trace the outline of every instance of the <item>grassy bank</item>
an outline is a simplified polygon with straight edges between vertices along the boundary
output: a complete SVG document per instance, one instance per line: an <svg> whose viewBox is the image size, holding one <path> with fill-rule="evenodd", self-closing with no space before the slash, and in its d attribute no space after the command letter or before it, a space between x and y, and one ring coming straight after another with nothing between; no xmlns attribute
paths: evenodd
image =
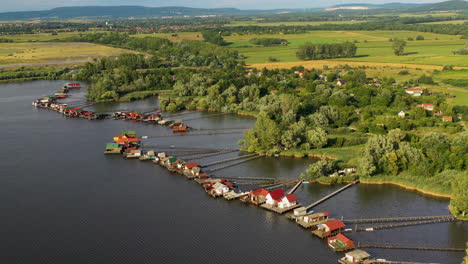
<svg viewBox="0 0 468 264"><path fill-rule="evenodd" d="M426 194L441 197L447 198L451 198L452 192L451 193L450 183L441 180L434 177L432 178L424 178L411 176L407 175L391 176L381 175L370 177L361 177L359 182L366 184L390 184L397 185L404 188L417 191Z"/></svg>
<svg viewBox="0 0 468 264"><path fill-rule="evenodd" d="M285 156L306 157L304 156L313 157L318 157L323 156L332 159L345 162L352 162L353 159L359 156L364 146L365 145L355 145L357 146L352 146L337 148L326 148L306 150L291 150L283 151L280 155Z"/></svg>

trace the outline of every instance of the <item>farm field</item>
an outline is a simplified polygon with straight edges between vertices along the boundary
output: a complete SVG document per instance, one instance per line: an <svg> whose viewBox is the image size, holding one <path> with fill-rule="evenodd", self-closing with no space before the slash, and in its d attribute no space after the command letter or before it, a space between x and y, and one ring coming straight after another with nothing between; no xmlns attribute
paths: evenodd
<svg viewBox="0 0 468 264"><path fill-rule="evenodd" d="M229 24L224 25L228 27L237 26L278 26L282 25L289 26L296 26L313 25L311 26L326 24L353 24L366 22L368 21L313 21L302 21L280 22L266 22L258 21L249 20L245 21L234 21Z"/></svg>
<svg viewBox="0 0 468 264"><path fill-rule="evenodd" d="M125 53L132 52L124 49L114 48L106 46L88 43L0 43L0 65L11 64L45 63L64 63L88 60L100 57L113 56Z"/></svg>
<svg viewBox="0 0 468 264"><path fill-rule="evenodd" d="M63 39L71 37L80 35L81 34L85 34L98 32L99 31L78 32L74 31L76 32L60 32L59 31L57 35L53 35L50 33L42 33L28 34L8 35L0 36L0 38L10 39L16 42L42 42L49 41L57 39Z"/></svg>
<svg viewBox="0 0 468 264"><path fill-rule="evenodd" d="M448 21L440 21L434 22L420 23L423 24L462 24L468 22L468 20L452 20Z"/></svg>
<svg viewBox="0 0 468 264"><path fill-rule="evenodd" d="M462 48L468 41L461 39L457 36L440 34L405 31L315 31L303 34L279 35L251 35L231 36L225 37L225 40L231 43L230 47L237 48L239 52L247 56L247 63L267 63L269 57L273 57L282 62L287 62L298 61L295 54L298 47L306 42L319 43L336 43L346 41L357 41L358 50L355 58L349 58L333 59L337 61L362 62L380 62L407 64L438 65L451 64L455 66L468 67L468 60L463 56L452 54L452 50ZM391 47L393 43L388 40L397 37L405 39L409 37L415 38L418 34L424 36L425 40L417 41L408 41L407 47L404 51L408 54L404 56L395 56ZM291 43L287 46L280 46L268 47L254 46L250 44L249 40L253 38L269 38L267 37L285 38Z"/></svg>

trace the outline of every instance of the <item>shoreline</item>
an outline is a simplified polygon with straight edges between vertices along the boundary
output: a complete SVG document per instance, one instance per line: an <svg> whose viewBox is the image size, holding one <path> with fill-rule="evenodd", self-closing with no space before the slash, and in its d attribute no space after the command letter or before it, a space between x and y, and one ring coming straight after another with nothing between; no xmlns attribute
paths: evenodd
<svg viewBox="0 0 468 264"><path fill-rule="evenodd" d="M419 192L428 195L442 198L451 199L452 196L448 194L440 193L423 189L416 187L406 185L402 183L397 182L390 180L380 180L374 181L366 179L360 179L360 183L364 184L373 185L382 185L386 184L395 185L401 187L405 189Z"/></svg>

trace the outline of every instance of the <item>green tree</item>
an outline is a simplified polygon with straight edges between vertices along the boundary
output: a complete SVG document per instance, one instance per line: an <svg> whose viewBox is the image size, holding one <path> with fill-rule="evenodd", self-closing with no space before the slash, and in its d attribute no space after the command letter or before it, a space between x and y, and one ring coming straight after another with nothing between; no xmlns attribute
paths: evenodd
<svg viewBox="0 0 468 264"><path fill-rule="evenodd" d="M317 162L310 164L310 165L306 171L302 176L302 178L309 180L317 179L318 178L326 175L333 172L335 166L335 162L332 160L327 159L323 157L321 157Z"/></svg>
<svg viewBox="0 0 468 264"><path fill-rule="evenodd" d="M248 151L252 152L256 151L264 153L270 153L274 152L278 150L276 147L280 140L281 136L281 132L278 126L275 121L271 120L265 113L260 113L253 128L249 131L245 133L245 140L239 143L244 147L246 147Z"/></svg>
<svg viewBox="0 0 468 264"><path fill-rule="evenodd" d="M323 129L319 127L316 127L316 128L309 130L306 133L307 142L310 144L311 148L321 148L327 144L327 140L328 140L326 131Z"/></svg>
<svg viewBox="0 0 468 264"><path fill-rule="evenodd" d="M392 47L395 55L400 56L404 55L404 47L405 49L407 42L402 39L396 38L393 40Z"/></svg>
<svg viewBox="0 0 468 264"><path fill-rule="evenodd" d="M214 30L204 30L203 32L202 30L202 35L205 41L217 45L222 46L220 45L225 45L226 43L220 33Z"/></svg>
<svg viewBox="0 0 468 264"><path fill-rule="evenodd" d="M450 209L453 214L461 217L465 219L468 218L468 172L464 171L459 173L455 175L452 186L452 197L450 203Z"/></svg>

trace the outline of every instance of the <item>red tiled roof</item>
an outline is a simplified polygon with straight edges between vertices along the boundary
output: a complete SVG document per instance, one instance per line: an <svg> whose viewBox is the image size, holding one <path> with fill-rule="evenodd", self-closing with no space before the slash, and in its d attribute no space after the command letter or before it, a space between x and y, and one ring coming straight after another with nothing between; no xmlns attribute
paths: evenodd
<svg viewBox="0 0 468 264"><path fill-rule="evenodd" d="M332 230L336 230L342 228L346 227L345 226L340 220L333 220L329 221L323 224L329 227L331 231Z"/></svg>
<svg viewBox="0 0 468 264"><path fill-rule="evenodd" d="M296 201L299 199L293 194L288 194L286 197L287 200L291 203Z"/></svg>
<svg viewBox="0 0 468 264"><path fill-rule="evenodd" d="M277 189L273 191L269 192L270 195L273 200L276 200L284 196L284 193L282 188L278 189Z"/></svg>
<svg viewBox="0 0 468 264"><path fill-rule="evenodd" d="M252 195L257 196L261 195L264 196L268 195L269 192L265 189L261 188L254 190L250 193L252 193Z"/></svg>
<svg viewBox="0 0 468 264"><path fill-rule="evenodd" d="M185 166L189 169L191 169L198 166L199 165L195 162L190 162L192 163L187 163Z"/></svg>
<svg viewBox="0 0 468 264"><path fill-rule="evenodd" d="M344 235L340 233L341 234L336 235L335 238L343 242L343 243L347 243L351 241L349 238Z"/></svg>
<svg viewBox="0 0 468 264"><path fill-rule="evenodd" d="M406 91L423 91L423 89L419 88L410 88L408 89L404 90Z"/></svg>

